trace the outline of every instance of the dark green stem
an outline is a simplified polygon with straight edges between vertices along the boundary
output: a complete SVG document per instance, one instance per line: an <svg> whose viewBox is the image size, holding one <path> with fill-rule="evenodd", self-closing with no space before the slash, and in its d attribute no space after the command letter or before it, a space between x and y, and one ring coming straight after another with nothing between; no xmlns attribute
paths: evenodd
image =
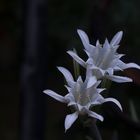
<svg viewBox="0 0 140 140"><path fill-rule="evenodd" d="M96 120L91 118L87 118L89 119L84 123L84 127L85 127L87 131L86 140L102 140L102 138L98 128L96 124Z"/></svg>

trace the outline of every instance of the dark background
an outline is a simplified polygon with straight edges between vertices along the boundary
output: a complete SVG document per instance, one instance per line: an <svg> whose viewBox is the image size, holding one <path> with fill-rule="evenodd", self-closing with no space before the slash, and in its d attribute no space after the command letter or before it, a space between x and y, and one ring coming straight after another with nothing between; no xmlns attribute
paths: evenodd
<svg viewBox="0 0 140 140"><path fill-rule="evenodd" d="M87 32L91 41L94 45L96 39L100 39L102 43L107 36L109 40L118 31L122 30L124 33L119 52L127 54L126 55L123 60L126 62L134 62L140 65L140 8L140 0L66 0L8 0L1 0L0 5L0 83L0 139L5 140L44 140L42 139L50 140L69 139L64 137L64 120L65 116L68 112L66 106L48 97L42 93L43 90L49 88L61 94L65 95L66 91L63 86L64 82L62 75L57 71L56 66L65 66L73 72L72 60L66 53L66 51L74 47L78 50L78 54L83 55L82 49L82 45L76 31L79 28ZM113 84L112 92L112 96L116 97L121 103L124 109L124 113L134 120L137 121L140 116L139 100L140 98L140 72L137 70L130 70L125 71L126 75L134 79L134 83L121 85ZM107 135L113 132L113 140L135 139L140 140L136 133L135 129L133 130L126 129L127 126L122 126L118 128L112 127L116 131L110 132L104 125L104 140L107 139ZM129 101L133 102L131 105Z"/></svg>

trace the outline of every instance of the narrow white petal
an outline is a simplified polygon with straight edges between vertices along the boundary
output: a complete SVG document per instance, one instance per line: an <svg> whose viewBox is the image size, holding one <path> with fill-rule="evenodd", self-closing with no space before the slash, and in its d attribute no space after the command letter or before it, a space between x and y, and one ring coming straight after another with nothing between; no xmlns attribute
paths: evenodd
<svg viewBox="0 0 140 140"><path fill-rule="evenodd" d="M93 74L92 69L89 68L89 66L87 66L86 71L86 80L87 80L91 77L92 77Z"/></svg>
<svg viewBox="0 0 140 140"><path fill-rule="evenodd" d="M77 54L72 51L67 51L68 54L77 62L84 67L86 67L86 65L85 61L82 60Z"/></svg>
<svg viewBox="0 0 140 140"><path fill-rule="evenodd" d="M69 93L71 90L71 88L66 85L65 86Z"/></svg>
<svg viewBox="0 0 140 140"><path fill-rule="evenodd" d="M113 75L114 70L112 69L114 68L108 68L106 71L110 74L108 75Z"/></svg>
<svg viewBox="0 0 140 140"><path fill-rule="evenodd" d="M118 59L119 59L124 56L126 55L124 54L118 54L114 57Z"/></svg>
<svg viewBox="0 0 140 140"><path fill-rule="evenodd" d="M109 49L110 47L110 43L109 45L108 39L105 39L105 43L103 44L103 48Z"/></svg>
<svg viewBox="0 0 140 140"><path fill-rule="evenodd" d="M140 69L140 66L134 63L127 63L127 64L120 60L118 60L118 64L117 64L121 69L125 69L132 68Z"/></svg>
<svg viewBox="0 0 140 140"><path fill-rule="evenodd" d="M115 46L119 44L122 38L123 33L124 32L120 31L119 32L115 34L110 43L112 46Z"/></svg>
<svg viewBox="0 0 140 140"><path fill-rule="evenodd" d="M101 45L98 39L96 42L96 46L100 46Z"/></svg>
<svg viewBox="0 0 140 140"><path fill-rule="evenodd" d="M78 103L75 105L77 105L77 109L78 111L82 111L82 113L85 113L85 107Z"/></svg>
<svg viewBox="0 0 140 140"><path fill-rule="evenodd" d="M89 88L93 86L97 81L96 77L94 76L91 77L90 76L87 84L87 88Z"/></svg>
<svg viewBox="0 0 140 140"><path fill-rule="evenodd" d="M77 82L79 83L83 83L82 77L80 76L78 76Z"/></svg>
<svg viewBox="0 0 140 140"><path fill-rule="evenodd" d="M134 63L127 63L126 66L128 68L133 68L140 69L140 66Z"/></svg>
<svg viewBox="0 0 140 140"><path fill-rule="evenodd" d="M95 46L91 44L90 44L89 43L90 49L91 50L95 48Z"/></svg>
<svg viewBox="0 0 140 140"><path fill-rule="evenodd" d="M131 79L127 77L120 76L110 75L106 75L106 78L110 79L110 80L118 83L131 82L132 82L132 79Z"/></svg>
<svg viewBox="0 0 140 140"><path fill-rule="evenodd" d="M100 79L104 77L105 73L105 71L99 68L95 69L97 68L93 69L93 74L98 78L96 79Z"/></svg>
<svg viewBox="0 0 140 140"><path fill-rule="evenodd" d="M120 66L115 66L113 69L115 70L113 71L122 71L124 70L119 67Z"/></svg>
<svg viewBox="0 0 140 140"><path fill-rule="evenodd" d="M105 72L105 71L101 69L101 68L94 65L90 66L92 67L88 67L94 71L95 69L95 73L92 74L95 74L96 77L96 74L99 70L100 75L102 75L103 76Z"/></svg>
<svg viewBox="0 0 140 140"><path fill-rule="evenodd" d="M127 66L123 61L119 60L118 59L117 64L116 66L121 67L119 68L123 70L129 68Z"/></svg>
<svg viewBox="0 0 140 140"><path fill-rule="evenodd" d="M98 80L95 85L95 87L98 87L100 85L101 81L102 80Z"/></svg>
<svg viewBox="0 0 140 140"><path fill-rule="evenodd" d="M89 50L89 46L90 48L89 43L89 39L86 33L83 31L79 29L78 28L77 32L80 37L83 44L86 50Z"/></svg>
<svg viewBox="0 0 140 140"><path fill-rule="evenodd" d="M75 102L74 96L70 93L69 93L63 97L65 98L65 99L68 104L68 107L70 103L71 105L71 102Z"/></svg>
<svg viewBox="0 0 140 140"><path fill-rule="evenodd" d="M65 103L66 103L66 101L64 97L51 90L44 90L43 92L48 95L57 100L58 101Z"/></svg>
<svg viewBox="0 0 140 140"><path fill-rule="evenodd" d="M93 98L92 96L91 105L95 106L93 105L99 105L104 103L104 97L98 93L94 94Z"/></svg>
<svg viewBox="0 0 140 140"><path fill-rule="evenodd" d="M85 48L84 50L88 56L89 58L91 54L90 55L90 51L89 53Z"/></svg>
<svg viewBox="0 0 140 140"><path fill-rule="evenodd" d="M114 45L116 46L112 46L115 52L116 52L120 45ZM110 45L111 45L111 44L110 43Z"/></svg>
<svg viewBox="0 0 140 140"><path fill-rule="evenodd" d="M74 80L72 75L71 74L66 68L62 67L57 67L60 72L62 73L66 80L68 84L68 85L72 86L74 84Z"/></svg>
<svg viewBox="0 0 140 140"><path fill-rule="evenodd" d="M77 108L77 103L74 101L70 101L72 102L69 102L67 106L71 106L75 105Z"/></svg>
<svg viewBox="0 0 140 140"><path fill-rule="evenodd" d="M73 77L69 71L65 68L63 67L57 67L59 71L63 74L65 78L71 80L69 81L74 81Z"/></svg>
<svg viewBox="0 0 140 140"><path fill-rule="evenodd" d="M120 109L122 111L123 111L122 107L119 101L114 98L108 98L104 99L105 101L106 102L110 102L110 101L115 103Z"/></svg>
<svg viewBox="0 0 140 140"><path fill-rule="evenodd" d="M93 59L89 57L87 61L86 60L86 64L91 65L93 65Z"/></svg>
<svg viewBox="0 0 140 140"><path fill-rule="evenodd" d="M104 88L99 88L98 87L97 92L100 93L105 90L107 89Z"/></svg>
<svg viewBox="0 0 140 140"><path fill-rule="evenodd" d="M83 42L83 40L88 43L89 43L89 39L87 35L83 30L79 29L78 28L77 32L82 40Z"/></svg>
<svg viewBox="0 0 140 140"><path fill-rule="evenodd" d="M100 120L101 121L105 120L104 119L102 116L92 111L88 110L87 111L87 112L89 116Z"/></svg>
<svg viewBox="0 0 140 140"><path fill-rule="evenodd" d="M71 114L70 114L66 116L65 121L65 132L69 129L76 120L78 117L78 113L76 112Z"/></svg>

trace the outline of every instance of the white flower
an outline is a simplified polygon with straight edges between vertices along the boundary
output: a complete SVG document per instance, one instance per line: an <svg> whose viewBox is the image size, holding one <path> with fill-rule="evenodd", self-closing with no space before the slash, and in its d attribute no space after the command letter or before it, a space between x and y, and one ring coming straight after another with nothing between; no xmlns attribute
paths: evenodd
<svg viewBox="0 0 140 140"><path fill-rule="evenodd" d="M122 110L122 108L120 104L116 99L112 98L107 98L105 99L100 93L105 89L99 88L96 87L100 84L100 81L97 81L96 77L92 76L90 76L90 71L88 71L86 75L86 79L83 83L83 81L80 75L76 82L73 78L73 77L70 72L66 69L62 67L58 67L58 69L64 76L66 80L67 84L65 87L67 88L68 92L69 93L64 96L62 96L58 94L51 90L45 90L44 93L46 93L48 95L61 102L68 104L68 106L72 106L75 108L75 112L66 116L65 121L65 130L69 129L78 117L78 115L82 115L87 114L87 115L100 120L101 121L103 121L103 117L100 115L90 110L92 106L99 105L105 102L110 101L111 101L118 105L121 110Z"/></svg>
<svg viewBox="0 0 140 140"><path fill-rule="evenodd" d="M121 57L125 55L121 54L118 54L117 51L119 45L118 45L122 37L123 32L121 31L116 34L113 38L110 43L109 43L107 39L106 39L104 44L102 46L99 42L99 41L96 42L96 46L91 45L88 38L87 34L83 31L81 30L77 30L78 33L84 46L86 54L88 55L88 60L86 61L82 60L77 54L72 51L68 51L68 54L74 58L79 64L86 68L88 67L88 68L92 69L93 75L95 75L97 78L98 79L105 77L111 80L119 83L124 82L131 82L132 80L131 78L114 75L114 72L117 71L123 71L124 69L131 68L135 68L140 69L140 66L134 63L127 63L127 64L120 60Z"/></svg>

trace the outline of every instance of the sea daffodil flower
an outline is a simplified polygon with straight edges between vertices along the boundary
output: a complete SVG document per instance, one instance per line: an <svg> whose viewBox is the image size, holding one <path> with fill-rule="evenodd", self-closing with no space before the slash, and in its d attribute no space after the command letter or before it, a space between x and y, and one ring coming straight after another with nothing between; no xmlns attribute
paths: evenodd
<svg viewBox="0 0 140 140"><path fill-rule="evenodd" d="M85 51L88 56L88 57L87 61L82 60L76 53L72 51L68 51L67 53L81 65L86 68L89 67L92 69L93 75L95 75L97 78L98 79L106 78L119 83L126 82L130 82L133 80L129 78L121 76L114 75L114 72L117 71L123 71L124 69L131 68L135 68L140 69L140 66L134 63L127 63L127 64L120 60L121 57L125 55L121 54L118 54L117 51L120 41L122 37L123 33L122 31L118 32L112 39L110 43L109 43L107 39L105 41L103 45L99 43L99 41L96 42L96 46L91 45L88 38L87 34L83 31L81 30L77 30L82 42L85 49Z"/></svg>
<svg viewBox="0 0 140 140"><path fill-rule="evenodd" d="M100 93L105 89L101 88L97 88L97 87L100 83L100 81L97 81L96 77L92 76L88 76L90 75L88 71L84 83L80 75L76 82L70 72L65 68L63 67L58 67L58 69L63 75L64 76L67 83L68 84L64 86L67 88L68 92L69 93L64 96L62 96L51 90L45 90L44 93L45 93L58 101L68 104L68 106L72 106L75 108L75 112L66 116L65 121L65 131L71 127L71 126L75 121L78 117L78 115L82 115L86 114L91 117L98 119L101 121L103 121L103 117L100 115L90 110L92 106L99 105L105 102L110 101L111 101L118 105L118 106L122 111L122 108L120 104L116 99L112 98L107 98L105 99Z"/></svg>

